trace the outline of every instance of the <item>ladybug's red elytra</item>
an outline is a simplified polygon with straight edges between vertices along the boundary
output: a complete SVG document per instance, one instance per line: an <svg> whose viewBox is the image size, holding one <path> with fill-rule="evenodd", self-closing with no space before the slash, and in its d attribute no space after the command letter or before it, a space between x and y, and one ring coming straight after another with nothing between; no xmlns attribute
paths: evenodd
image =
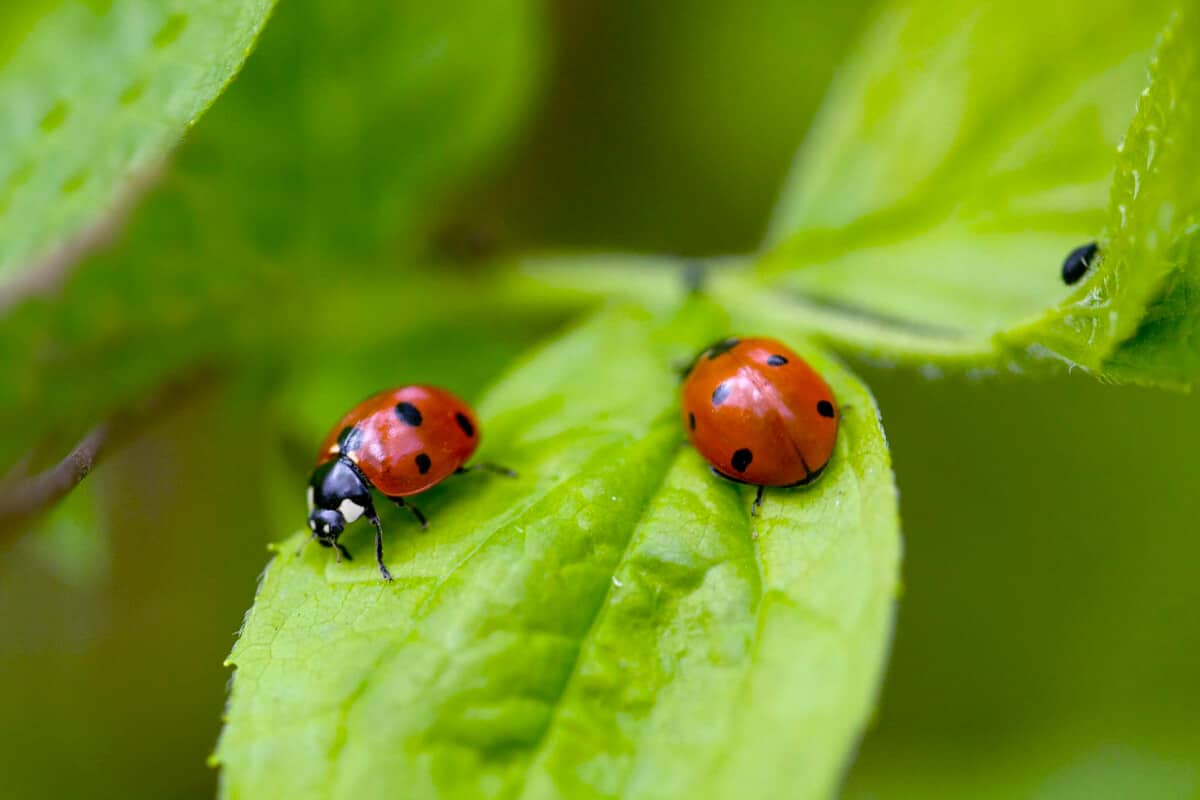
<svg viewBox="0 0 1200 800"><path fill-rule="evenodd" d="M806 362L784 344L770 338L726 338L703 351L690 368L682 388L682 416L690 440L718 476L759 487L752 511L757 514L765 487L789 487L809 484L818 478L834 451L840 414L835 397L825 380Z"/></svg>
<svg viewBox="0 0 1200 800"><path fill-rule="evenodd" d="M343 417L322 443L308 487L308 525L319 544L336 549L338 561L350 555L338 540L345 526L365 516L376 529L375 550L379 569L385 581L393 579L383 560L382 527L373 505L371 489L376 490L397 505L408 509L423 528L428 525L423 514L403 498L423 492L450 476L481 467L513 476L513 471L490 464L463 466L476 450L480 436L478 421L469 406L450 392L434 386L412 385L380 392L361 402Z"/></svg>

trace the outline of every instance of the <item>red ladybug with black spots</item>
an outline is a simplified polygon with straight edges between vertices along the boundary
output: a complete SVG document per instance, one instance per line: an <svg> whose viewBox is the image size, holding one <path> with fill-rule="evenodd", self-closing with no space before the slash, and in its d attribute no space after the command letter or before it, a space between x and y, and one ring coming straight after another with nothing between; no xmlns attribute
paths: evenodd
<svg viewBox="0 0 1200 800"><path fill-rule="evenodd" d="M424 491L450 476L481 467L515 477L513 471L491 464L464 466L476 449L480 438L478 421L469 406L450 392L434 386L414 385L379 392L358 404L331 430L320 448L308 489L308 525L319 544L335 549L338 559L351 557L338 539L347 524L365 516L376 529L375 554L383 579L393 579L383 560L382 527L373 505L371 490L375 489L398 506L408 509L424 530L427 524L424 514L403 499Z"/></svg>
<svg viewBox="0 0 1200 800"><path fill-rule="evenodd" d="M785 345L771 338L727 338L705 349L692 364L682 387L682 415L690 440L718 476L759 487L751 513L758 513L765 487L790 487L810 484L818 478L834 451L840 412L832 390L817 371Z"/></svg>

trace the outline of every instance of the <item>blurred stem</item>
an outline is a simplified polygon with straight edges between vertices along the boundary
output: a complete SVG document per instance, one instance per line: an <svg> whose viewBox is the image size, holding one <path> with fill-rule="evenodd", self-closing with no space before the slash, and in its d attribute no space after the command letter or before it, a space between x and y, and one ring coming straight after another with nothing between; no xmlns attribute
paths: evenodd
<svg viewBox="0 0 1200 800"><path fill-rule="evenodd" d="M0 490L0 536L20 527L19 523L53 505L67 495L71 489L83 480L97 462L109 438L110 424L106 422L99 425L86 435L67 456L55 465L35 475L6 483Z"/></svg>
<svg viewBox="0 0 1200 800"><path fill-rule="evenodd" d="M34 475L23 475L16 469L0 483L0 541L14 537L22 531L28 522L51 508L68 495L95 467L110 452L160 416L181 406L197 396L199 387L214 385L213 374L208 370L201 370L164 384L136 407L117 413L88 432L68 454L55 464Z"/></svg>

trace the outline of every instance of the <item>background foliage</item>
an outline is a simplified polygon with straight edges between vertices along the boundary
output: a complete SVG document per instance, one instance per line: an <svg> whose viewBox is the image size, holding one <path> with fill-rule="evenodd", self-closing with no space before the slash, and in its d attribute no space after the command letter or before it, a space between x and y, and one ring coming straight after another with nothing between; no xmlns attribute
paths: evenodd
<svg viewBox="0 0 1200 800"><path fill-rule="evenodd" d="M808 209L786 197L751 279L725 288L755 314L797 315L769 306L760 288L786 286L900 315L948 313L973 332L969 364L1030 369L1022 315L1074 297L1054 279L1060 252L1091 236L1164 259L1136 293L1137 356L1108 348L1088 368L1117 377L1168 380L1189 376L1190 270L1196 264L1194 171L1196 118L1180 97L1197 69L1192 37L1178 35L1171 76L1134 111L1155 36L1169 17L1168 4L1063 5L1043 26L1011 23L1018 13L964 4L953 14L896 14L900 5L761 3L746 11L718 2L539 5L521 0L404 5L283 0L243 73L185 140L115 246L94 254L61 292L20 302L0 319L2 465L37 445L43 461L107 413L198 364L213 369L182 408L149 427L34 531L5 544L0 569L3 775L13 795L208 795L215 776L202 765L217 736L227 654L270 540L298 525L297 499L310 444L348 401L385 382L440 381L475 399L530 344L560 327L585 297L491 277L476 256L575 246L703 255L756 250L799 141L808 141L790 179L824 201ZM1187 622L1200 600L1191 457L1200 441L1192 398L1105 385L1052 370L1042 383L964 378L959 354L853 322L831 338L875 357L855 364L884 409L906 526L905 590L882 705L847 780L848 796L1194 795L1199 786L1200 633ZM24 3L0 11L0 66L11 71L47 19L110 20L118 5L149 52L178 9L130 3ZM191 105L140 133L137 164L162 155L223 80L205 73ZM951 292L932 303L899 303L879 280L953 261ZM864 121L881 129L855 130L864 76L888 72L906 42L919 55ZM72 131L52 100L0 124L0 142L18 141L21 131ZM899 260L874 266L859 247L823 232L831 214L884 235L874 245ZM970 304L1008 286L1032 288L1009 315L982 317ZM213 70L232 70L258 25L246 18L237 48L214 55ZM924 135L931 107L965 133L948 141ZM1018 277L989 267L1009 246L1053 260L1018 254ZM638 285L650 300L676 290L675 276ZM5 219L0 254L30 248ZM0 180L21 183L22 168L7 147ZM1131 145L1117 162L1109 149L1133 118ZM1148 151L1168 154L1157 172L1137 169ZM905 95L903 76L927 79L924 96ZM178 3L201 20L222 3ZM929 380L887 366L896 360L920 367ZM21 218L49 224L30 198ZM63 153L96 163L73 139ZM1123 288L1120 257L1103 266ZM53 233L78 232L82 211ZM204 25L179 30L180 48ZM1164 196L1183 214L1159 213ZM438 304L405 302L437 292Z"/></svg>

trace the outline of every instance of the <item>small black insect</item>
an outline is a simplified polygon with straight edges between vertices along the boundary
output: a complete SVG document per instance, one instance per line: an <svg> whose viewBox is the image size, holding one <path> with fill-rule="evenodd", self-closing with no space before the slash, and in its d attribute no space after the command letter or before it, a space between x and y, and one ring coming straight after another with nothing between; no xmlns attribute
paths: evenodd
<svg viewBox="0 0 1200 800"><path fill-rule="evenodd" d="M1074 249L1068 255L1062 265L1062 278L1065 284L1072 285L1076 283L1087 274L1099 251L1098 244L1094 241Z"/></svg>

